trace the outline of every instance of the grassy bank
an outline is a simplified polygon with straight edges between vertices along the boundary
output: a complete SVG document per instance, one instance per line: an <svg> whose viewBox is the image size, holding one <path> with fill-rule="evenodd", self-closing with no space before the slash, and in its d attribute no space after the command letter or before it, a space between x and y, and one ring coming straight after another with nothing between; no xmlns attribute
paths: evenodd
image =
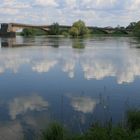
<svg viewBox="0 0 140 140"><path fill-rule="evenodd" d="M42 131L41 136L41 140L140 140L140 111L134 110L132 111L128 111L127 114L126 123L124 124L118 124L117 126L113 126L111 121L109 122L104 126L103 126L98 123L94 123L87 131L82 134L73 134L61 125L57 123L50 124L50 126L46 129Z"/></svg>

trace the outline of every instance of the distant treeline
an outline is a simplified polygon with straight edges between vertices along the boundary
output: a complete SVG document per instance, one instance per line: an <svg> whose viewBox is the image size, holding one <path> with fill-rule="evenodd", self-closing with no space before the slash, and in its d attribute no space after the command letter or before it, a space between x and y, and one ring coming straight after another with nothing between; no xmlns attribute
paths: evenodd
<svg viewBox="0 0 140 140"><path fill-rule="evenodd" d="M81 37L89 35L103 35L116 36L114 35L121 36L135 36L140 37L140 21L138 22L133 22L131 23L126 27L117 26L116 28L111 27L101 28L96 27L90 28L87 27L84 21L80 20L74 22L71 28L63 28L58 24L60 23L54 23L49 27L49 31L46 32L46 31L40 29L30 28L25 28L21 33L21 35L26 36L44 35L62 35L66 37L68 36L77 37ZM106 32L105 29L111 31L109 30L113 30L113 32Z"/></svg>

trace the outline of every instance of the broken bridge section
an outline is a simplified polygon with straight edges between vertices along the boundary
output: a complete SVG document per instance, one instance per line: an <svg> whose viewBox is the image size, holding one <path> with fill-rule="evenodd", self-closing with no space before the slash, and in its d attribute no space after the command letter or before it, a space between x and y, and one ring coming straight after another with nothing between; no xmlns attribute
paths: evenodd
<svg viewBox="0 0 140 140"><path fill-rule="evenodd" d="M49 30L49 26L45 25L37 26L39 25L32 25L26 24L12 23L2 23L1 26L0 33L0 37L16 37L16 32L21 29L28 28L37 28L43 30L47 32Z"/></svg>

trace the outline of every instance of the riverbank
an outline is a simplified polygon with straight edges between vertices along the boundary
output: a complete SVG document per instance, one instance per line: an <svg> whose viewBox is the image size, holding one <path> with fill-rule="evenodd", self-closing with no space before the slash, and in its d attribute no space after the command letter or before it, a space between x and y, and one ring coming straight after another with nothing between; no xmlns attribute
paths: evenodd
<svg viewBox="0 0 140 140"><path fill-rule="evenodd" d="M130 111L128 111L127 114L126 121L122 123L122 122L117 125L118 126L113 126L111 119L106 125L102 125L98 122L95 123L91 125L91 127L85 132L78 134L74 134L69 131L64 127L58 123L54 123L50 125L47 129L42 131L41 139L44 140L139 140L140 138L140 111L134 110Z"/></svg>

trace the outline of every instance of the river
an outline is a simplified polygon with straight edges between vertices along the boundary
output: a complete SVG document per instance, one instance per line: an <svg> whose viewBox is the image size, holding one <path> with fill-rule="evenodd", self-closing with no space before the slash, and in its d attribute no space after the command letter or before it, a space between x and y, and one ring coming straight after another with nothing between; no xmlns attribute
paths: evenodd
<svg viewBox="0 0 140 140"><path fill-rule="evenodd" d="M105 123L111 119L114 125L125 120L126 111L132 108L140 108L140 43L136 38L122 37L94 37L83 39L74 39L58 37L47 37L43 36L35 37L23 37L17 36L16 38L0 39L0 117L0 139L2 138L8 140L22 140L24 136L28 139L33 139L37 134L51 122L57 121L62 123L66 127L73 131L82 132L88 128L93 122L98 121L101 123Z"/></svg>

